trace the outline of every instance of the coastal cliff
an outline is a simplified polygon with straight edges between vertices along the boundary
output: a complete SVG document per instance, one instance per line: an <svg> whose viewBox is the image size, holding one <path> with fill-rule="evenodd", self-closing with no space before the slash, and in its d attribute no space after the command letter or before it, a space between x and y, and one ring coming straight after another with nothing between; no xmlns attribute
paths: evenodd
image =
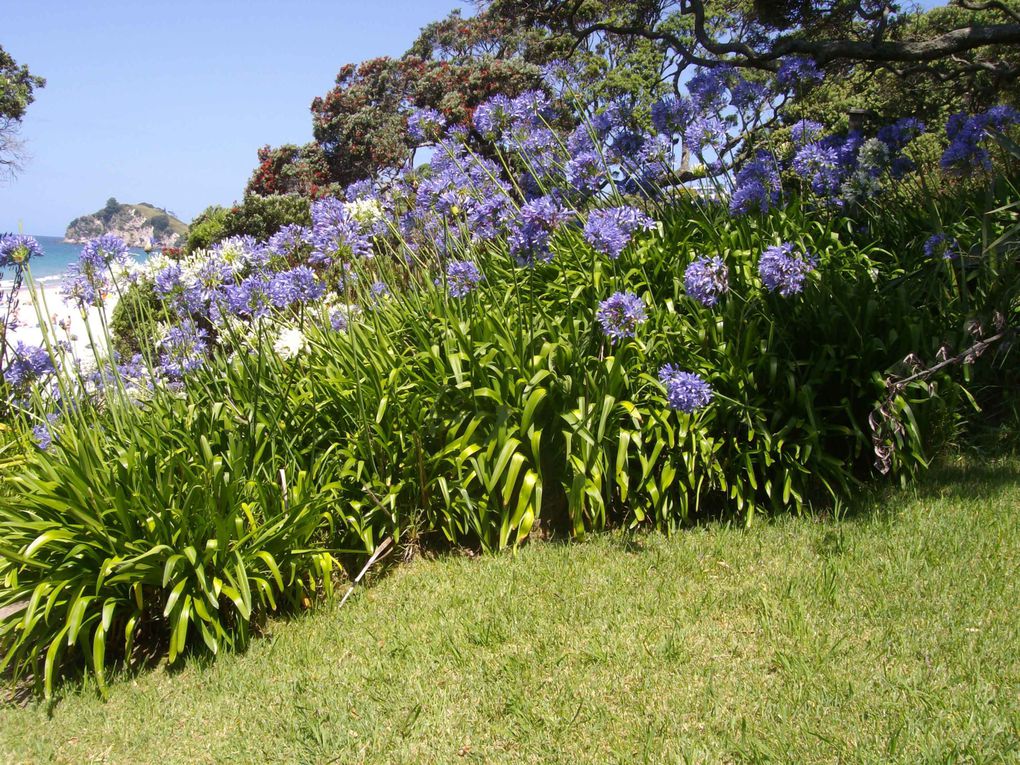
<svg viewBox="0 0 1020 765"><path fill-rule="evenodd" d="M95 213L75 218L67 227L63 240L69 243L83 243L102 234L112 234L118 236L130 247L144 248L149 247L173 247L181 245L187 237L188 226L165 210L146 203L132 204L122 204L111 198L103 208Z"/></svg>

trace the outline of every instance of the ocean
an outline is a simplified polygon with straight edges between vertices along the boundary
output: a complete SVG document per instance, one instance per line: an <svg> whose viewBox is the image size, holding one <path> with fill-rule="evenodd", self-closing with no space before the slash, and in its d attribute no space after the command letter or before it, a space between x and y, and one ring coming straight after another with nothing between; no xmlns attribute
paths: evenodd
<svg viewBox="0 0 1020 765"><path fill-rule="evenodd" d="M40 258L34 258L31 262L31 272L34 280L41 284L50 284L61 281L69 265L77 259L82 249L82 245L65 243L61 237L43 236L34 236L42 248L44 255ZM140 263L145 261L147 254L141 249L131 248L130 253ZM10 283L8 278L9 274L0 273L0 286L7 287Z"/></svg>

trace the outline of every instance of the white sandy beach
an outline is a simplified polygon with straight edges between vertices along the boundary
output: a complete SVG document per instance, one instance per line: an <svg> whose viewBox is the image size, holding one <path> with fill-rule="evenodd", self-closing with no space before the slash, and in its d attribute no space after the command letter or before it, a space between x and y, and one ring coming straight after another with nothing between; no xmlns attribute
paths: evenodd
<svg viewBox="0 0 1020 765"><path fill-rule="evenodd" d="M61 294L59 284L35 284L34 291L24 286L19 292L18 327L8 333L7 341L12 346L18 341L37 346L43 345L44 328L51 342L68 341L76 357L83 360L93 358L94 352L89 337L91 331L92 340L102 356L106 355L105 334L99 309L91 308L86 317L77 306L67 303ZM111 321L113 310L117 302L117 294L111 294L107 299L104 310L107 323ZM39 304L37 312L36 300Z"/></svg>

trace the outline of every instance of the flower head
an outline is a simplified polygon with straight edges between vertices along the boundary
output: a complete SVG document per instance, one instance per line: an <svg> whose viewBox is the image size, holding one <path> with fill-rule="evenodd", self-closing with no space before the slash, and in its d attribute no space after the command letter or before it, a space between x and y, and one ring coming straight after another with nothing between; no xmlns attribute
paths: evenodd
<svg viewBox="0 0 1020 765"><path fill-rule="evenodd" d="M330 264L335 257L358 256L371 257L371 246L368 236L363 233L359 222L339 199L329 197L315 201L311 207L312 227L310 237L313 250L309 260L314 264Z"/></svg>
<svg viewBox="0 0 1020 765"><path fill-rule="evenodd" d="M721 296L728 291L728 272L725 262L719 257L710 258L706 256L698 259L689 264L685 271L684 283L687 294L706 307L712 307L717 304Z"/></svg>
<svg viewBox="0 0 1020 765"><path fill-rule="evenodd" d="M683 132L693 117L693 105L689 99L669 96L652 104L651 111L652 126L661 134L672 136Z"/></svg>
<svg viewBox="0 0 1020 765"><path fill-rule="evenodd" d="M619 339L635 336L637 327L641 323L647 318L643 302L636 294L628 292L616 292L610 297L600 303L596 316L606 335L614 339Z"/></svg>
<svg viewBox="0 0 1020 765"><path fill-rule="evenodd" d="M437 110L425 107L412 112L407 121L408 133L412 140L419 144L438 139L441 135L446 126L446 121L443 115Z"/></svg>
<svg viewBox="0 0 1020 765"><path fill-rule="evenodd" d="M324 293L325 289L314 272L309 267L301 265L287 271L280 272L274 275L269 282L267 291L270 301L278 308L287 308L298 303L307 303L317 299Z"/></svg>
<svg viewBox="0 0 1020 765"><path fill-rule="evenodd" d="M274 344L274 350L282 359L287 360L297 356L307 345L307 341L300 329L294 328L284 328L279 334Z"/></svg>
<svg viewBox="0 0 1020 765"><path fill-rule="evenodd" d="M553 257L549 245L551 234L559 226L573 217L573 211L566 209L553 196L544 196L531 200L522 206L519 217L511 224L509 235L510 252L523 264L533 264L537 261L548 262Z"/></svg>
<svg viewBox="0 0 1020 765"><path fill-rule="evenodd" d="M640 229L649 230L655 228L655 222L639 210L628 206L611 208L595 209L590 213L583 230L584 239L598 252L615 259L619 257L624 249L630 243L633 233Z"/></svg>
<svg viewBox="0 0 1020 765"><path fill-rule="evenodd" d="M696 374L684 371L672 364L666 364L659 371L659 379L665 388L669 405L674 409L690 414L700 408L707 406L713 398L713 391L711 387L703 378Z"/></svg>
<svg viewBox="0 0 1020 765"><path fill-rule="evenodd" d="M991 156L984 144L990 135L1003 132L1011 125L1020 124L1020 111L1010 106L999 105L992 107L983 113L971 116L961 113L952 115L947 122L946 132L950 142L940 160L940 164L944 170L964 174L970 172L976 167L991 168Z"/></svg>
<svg viewBox="0 0 1020 765"><path fill-rule="evenodd" d="M823 79L823 74L813 59L799 56L792 56L784 59L776 75L776 82L779 87L785 89L791 89L805 83L817 82Z"/></svg>
<svg viewBox="0 0 1020 765"><path fill-rule="evenodd" d="M446 269L446 278L449 294L453 297L463 297L472 292L484 278L473 261L450 261Z"/></svg>
<svg viewBox="0 0 1020 765"><path fill-rule="evenodd" d="M271 236L267 243L268 249L273 255L284 258L294 257L297 252L307 243L310 231L306 228L297 224L287 224L279 229L276 233Z"/></svg>
<svg viewBox="0 0 1020 765"><path fill-rule="evenodd" d="M935 233L927 239L923 247L923 250L926 257L931 259L940 256L946 260L952 260L959 257L960 253L960 249L959 242L954 238L950 237L943 233Z"/></svg>
<svg viewBox="0 0 1020 765"><path fill-rule="evenodd" d="M512 104L508 96L498 94L479 105L475 111L473 122L475 129L483 136L490 139L499 139L510 126L512 118L511 112Z"/></svg>
<svg viewBox="0 0 1020 765"><path fill-rule="evenodd" d="M43 451L50 451L53 441L53 435L50 428L58 421L59 417L56 413L51 413L46 415L46 422L35 425L32 429L33 437L38 448Z"/></svg>
<svg viewBox="0 0 1020 765"><path fill-rule="evenodd" d="M794 251L794 244L784 243L766 249L762 254L759 261L759 275L766 289L772 292L776 292L785 297L802 292L807 274L815 269L815 260L809 255Z"/></svg>
<svg viewBox="0 0 1020 765"><path fill-rule="evenodd" d="M168 329L159 344L162 350L160 360L164 372L170 379L180 379L187 373L199 367L204 363L207 346L207 333L189 318L180 324Z"/></svg>
<svg viewBox="0 0 1020 765"><path fill-rule="evenodd" d="M10 350L12 354L4 376L8 384L14 389L23 389L36 380L56 370L52 359L46 349L38 346L27 345L19 340L15 347Z"/></svg>
<svg viewBox="0 0 1020 765"><path fill-rule="evenodd" d="M41 246L33 237L24 235L7 235L0 238L0 269L12 266L19 268L24 266L33 258L41 257L43 253Z"/></svg>
<svg viewBox="0 0 1020 765"><path fill-rule="evenodd" d="M778 200L781 186L777 165L773 157L764 152L759 152L753 161L747 162L737 174L735 179L736 187L729 205L730 213L743 214L756 207L763 213Z"/></svg>
<svg viewBox="0 0 1020 765"><path fill-rule="evenodd" d="M110 274L114 266L124 268L130 259L127 247L120 238L109 234L105 234L86 243L82 249L78 259L67 268L67 275L62 290L64 295L76 302L82 311L89 306L101 307L112 287Z"/></svg>

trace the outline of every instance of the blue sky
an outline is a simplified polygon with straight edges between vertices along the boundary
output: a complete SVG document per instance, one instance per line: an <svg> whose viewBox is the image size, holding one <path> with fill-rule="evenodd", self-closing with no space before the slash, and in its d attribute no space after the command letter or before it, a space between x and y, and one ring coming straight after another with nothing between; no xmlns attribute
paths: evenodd
<svg viewBox="0 0 1020 765"><path fill-rule="evenodd" d="M0 0L0 43L18 60L49 81L27 113L21 134L30 156L17 180L0 184L0 232L21 230L38 235L60 235L73 217L98 210L111 195L123 202L149 202L171 210L187 222L209 204L229 204L240 198L262 144L303 143L311 139L310 101L330 88L341 65L381 55L399 55L409 47L421 26L467 4L456 0L276 0L179 0L173 3L63 0ZM922 0L926 8L942 3Z"/></svg>
<svg viewBox="0 0 1020 765"><path fill-rule="evenodd" d="M257 0L182 0L173 3L61 0L0 0L0 43L17 60L48 81L27 113L21 132L30 156L17 180L0 184L0 230L59 236L72 218L98 210L111 195L123 202L149 202L172 210L187 222L210 203L228 204L241 197L244 185L257 162L256 151L263 144L303 143L311 139L310 102L329 89L342 64L406 51L422 26L465 4L454 0L292 0L288 2Z"/></svg>

